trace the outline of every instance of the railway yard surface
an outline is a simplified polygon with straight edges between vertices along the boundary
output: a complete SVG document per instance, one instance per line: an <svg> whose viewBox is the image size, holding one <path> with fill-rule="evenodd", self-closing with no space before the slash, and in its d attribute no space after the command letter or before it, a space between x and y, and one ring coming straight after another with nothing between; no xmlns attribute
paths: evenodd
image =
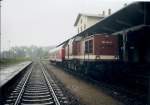
<svg viewBox="0 0 150 105"><path fill-rule="evenodd" d="M98 87L82 80L74 76L67 73L52 65L47 62L41 63L33 62L31 66L19 77L15 80L12 81L15 82L11 85L7 85L10 87L5 86L7 87L1 91L6 91L5 97L4 98L2 93L1 96L3 97L0 104L8 105L12 104L19 105L17 104L34 105L39 104L43 105L44 104L49 105L54 104L54 105L58 103L61 105L125 105L112 97L106 94ZM15 75L19 74L19 73L15 71L21 71L28 64L32 62L25 62L17 65L5 68L7 74L9 74L10 80L6 82L6 80L4 86L8 82L15 77ZM8 78L8 76L9 75L5 75L2 77ZM8 93L6 88L8 88L9 89Z"/></svg>
<svg viewBox="0 0 150 105"><path fill-rule="evenodd" d="M55 67L55 66L47 64L47 67L50 74L54 74L58 80L60 80L67 89L71 91L70 92L76 96L81 103L81 104L86 105L124 105L123 103L115 99L104 92L103 91L102 89L96 86L95 86L88 82L85 82L85 81L74 76L69 74L68 73L63 71L64 70L60 70L60 69Z"/></svg>
<svg viewBox="0 0 150 105"><path fill-rule="evenodd" d="M28 34L37 36L28 36L26 40L23 36L23 40L15 41L13 39L8 38L8 50L0 52L1 59L0 62L0 105L150 105L150 28L150 1L137 1L130 4L126 3L124 5L121 9L111 13L111 7L108 7L108 15L103 9L101 13L92 14L86 13L80 13L79 9L75 8L79 13L74 24L74 28L76 28L77 32L69 38L64 37L67 30L63 30L66 24L62 24L64 17L53 18L54 14L50 14L45 22L40 22L46 19L47 13L46 11L55 10L59 9L48 9L44 6L53 7L67 6L62 4L59 6L58 2L56 6L49 2L52 6L40 4L40 8L31 7L35 8L31 12L37 13L39 15L42 13L41 16L36 16L34 15L33 20L30 15L22 15L25 19L29 24L17 24L16 30L9 31L18 33L20 29L25 37ZM36 24L39 28L33 27L36 29L28 32L28 26ZM39 45L42 47L37 47L31 44L31 47L21 46L20 45L35 43L35 42L39 42L34 45ZM19 8L23 7L23 14L24 13L32 14L25 11L24 10L31 10L33 9L24 8L25 3L22 7L20 4ZM68 12L62 8L61 13L65 16L69 16ZM62 42L55 46L55 42L59 41L61 35L64 38ZM18 12L12 16L20 17L21 16ZM48 40L40 42L40 39L50 39L53 41ZM16 23L20 23L23 18L18 18L19 22L13 22ZM44 28L41 26L49 26L52 25L52 27ZM0 7L5 8L5 2ZM35 21L42 23L42 24L37 25ZM22 25L24 30L17 27ZM32 41L34 37L37 37L36 41ZM12 47L15 45L19 45L21 47ZM50 20L54 21L54 24L51 24ZM15 6L15 10L12 9L13 12L17 11ZM13 43L11 46L10 44L11 39ZM8 30L6 33L11 35ZM44 47L42 44L49 45ZM45 18L40 18L34 19L37 17L41 17ZM77 7L82 5L79 3ZM39 13L34 10L41 11ZM69 24L69 20L65 17ZM54 25L58 26L60 27L54 27ZM21 41L24 43L17 43ZM93 1L91 1L91 2L93 6ZM83 12L84 10L84 4L83 6ZM60 20L55 22L54 20ZM42 29L44 29L44 35ZM72 33L71 31L66 33ZM33 60L31 61L25 61L27 60ZM103 3L98 3L103 5ZM53 29L52 31L48 29ZM71 11L73 13L72 8ZM29 18L30 22L28 22Z"/></svg>
<svg viewBox="0 0 150 105"><path fill-rule="evenodd" d="M65 71L60 67L53 65L50 62L46 61L38 62L40 61L36 62L24 62L10 67L4 68L1 71L1 85L0 89L3 89L1 90L0 99L0 105L2 104L7 105L17 105L21 104L26 105L38 105L36 104L45 105L146 105L134 100L132 101L133 98L130 99L127 95L123 94L111 87L111 85L105 86L107 84L97 85L101 82L97 83L94 83L90 80L81 77ZM4 74L6 73L7 75ZM112 88L107 88L110 87Z"/></svg>
<svg viewBox="0 0 150 105"><path fill-rule="evenodd" d="M22 71L24 71L19 74L18 72L15 72L15 70L17 71L18 69L14 69L15 74L17 74L17 79L16 76L11 72L9 73L13 75L13 76L10 80L5 83L0 89L1 89L0 93L0 105L41 105L80 105L80 104L75 97L68 92L66 92L66 90L58 84L56 80L51 77L51 74L48 74L47 70L43 64L39 62L32 62L32 65L30 65L25 69L23 69L24 65L21 66L19 70ZM4 76L7 77L7 75Z"/></svg>

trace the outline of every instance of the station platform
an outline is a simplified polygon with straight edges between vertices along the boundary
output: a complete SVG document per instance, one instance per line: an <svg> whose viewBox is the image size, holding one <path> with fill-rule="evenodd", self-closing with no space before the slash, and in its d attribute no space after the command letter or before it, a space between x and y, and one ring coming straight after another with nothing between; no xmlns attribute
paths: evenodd
<svg viewBox="0 0 150 105"><path fill-rule="evenodd" d="M19 73L26 67L33 62L29 61L25 61L27 62L24 62L10 66L5 68L1 68L0 71L0 88L5 85L5 84Z"/></svg>

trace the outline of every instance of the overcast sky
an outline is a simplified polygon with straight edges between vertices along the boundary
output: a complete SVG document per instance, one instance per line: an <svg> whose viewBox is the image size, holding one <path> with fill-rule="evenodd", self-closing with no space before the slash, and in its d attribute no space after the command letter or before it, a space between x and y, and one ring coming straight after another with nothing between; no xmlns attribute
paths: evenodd
<svg viewBox="0 0 150 105"><path fill-rule="evenodd" d="M136 0L3 0L1 3L1 22L2 29L1 27L2 33L2 49L7 49L11 46L28 46L32 45L43 46L47 46L56 45L69 38L74 35L75 35L75 30L73 25L78 14L79 13L87 13L98 14L102 13L103 10L107 11L110 7L111 8L113 13L123 7L123 4L127 3L128 4Z"/></svg>

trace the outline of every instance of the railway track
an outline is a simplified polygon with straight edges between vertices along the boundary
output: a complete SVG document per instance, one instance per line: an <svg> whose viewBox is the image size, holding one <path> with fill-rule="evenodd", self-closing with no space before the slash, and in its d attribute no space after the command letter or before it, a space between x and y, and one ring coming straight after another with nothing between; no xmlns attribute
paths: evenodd
<svg viewBox="0 0 150 105"><path fill-rule="evenodd" d="M33 64L33 66L28 70L24 76L17 85L8 97L5 102L4 105L68 105L69 103L67 97L65 96L60 88L50 76L41 63L35 63L37 64Z"/></svg>

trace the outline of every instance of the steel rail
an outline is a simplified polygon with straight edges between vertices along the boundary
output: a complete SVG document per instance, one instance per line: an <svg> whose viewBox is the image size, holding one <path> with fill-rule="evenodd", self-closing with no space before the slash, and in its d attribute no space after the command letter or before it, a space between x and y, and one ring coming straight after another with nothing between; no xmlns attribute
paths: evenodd
<svg viewBox="0 0 150 105"><path fill-rule="evenodd" d="M53 89L53 88L50 83L47 76L46 77L46 73L45 69L42 64L40 64L42 69L42 71L46 80L47 83L49 87L51 92L52 92L52 95L54 99L56 105L60 105L60 103Z"/></svg>
<svg viewBox="0 0 150 105"><path fill-rule="evenodd" d="M25 86L28 80L33 69L33 65L31 69L29 72L23 85L20 91L18 96L17 97L16 101L15 101L14 105L18 105L22 96L22 95L24 91Z"/></svg>

